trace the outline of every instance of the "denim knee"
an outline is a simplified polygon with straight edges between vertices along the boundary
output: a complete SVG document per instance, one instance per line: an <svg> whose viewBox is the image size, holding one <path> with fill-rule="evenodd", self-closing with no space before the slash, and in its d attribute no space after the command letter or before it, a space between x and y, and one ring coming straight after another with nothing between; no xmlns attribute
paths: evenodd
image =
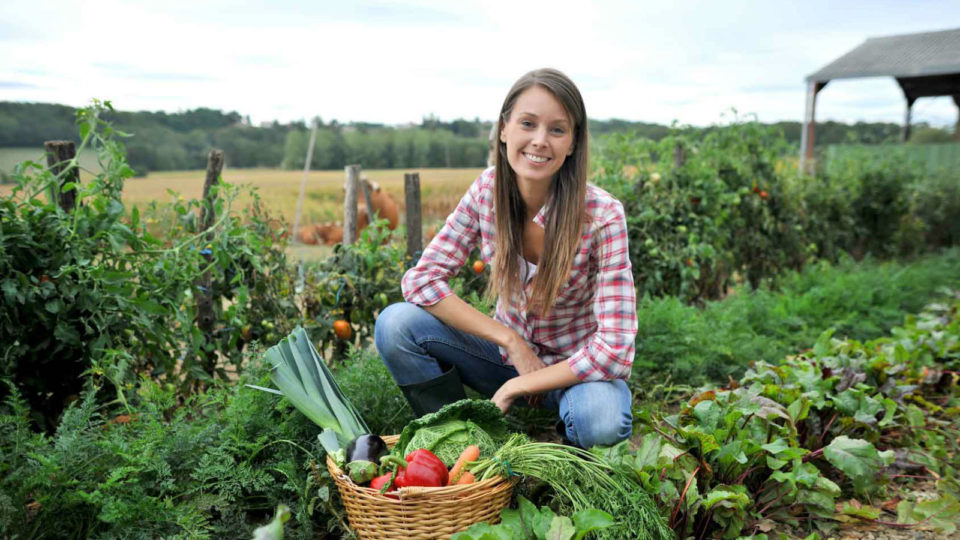
<svg viewBox="0 0 960 540"><path fill-rule="evenodd" d="M417 305L409 303L398 303L389 306L380 313L375 323L374 339L376 348L389 372L398 384L409 384L429 380L442 374L442 370L434 359L430 357L418 342L422 335L439 322L434 317Z"/></svg>
<svg viewBox="0 0 960 540"><path fill-rule="evenodd" d="M570 388L564 396L560 412L566 428L567 436L572 442L583 448L589 448L596 445L612 445L629 438L632 432L632 419L630 391L625 382L620 380L578 384Z"/></svg>
<svg viewBox="0 0 960 540"><path fill-rule="evenodd" d="M415 311L421 310L418 306L404 302L390 305L380 312L375 322L374 337L375 345L381 356L386 359L402 343L406 340L412 339L411 323L416 317Z"/></svg>

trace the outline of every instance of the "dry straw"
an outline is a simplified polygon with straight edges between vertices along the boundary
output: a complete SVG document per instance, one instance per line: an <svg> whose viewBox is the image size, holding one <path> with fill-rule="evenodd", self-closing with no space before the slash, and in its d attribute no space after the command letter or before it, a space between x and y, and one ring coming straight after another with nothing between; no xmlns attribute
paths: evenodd
<svg viewBox="0 0 960 540"><path fill-rule="evenodd" d="M347 513L349 523L361 539L408 540L421 540L446 538L455 533L467 529L470 525L483 521L494 523L499 520L501 510L510 503L515 481L499 476L473 484L434 488L412 487L402 488L396 492L398 499L382 495L376 490L355 485L328 455L327 466L336 484ZM382 437L389 447L395 445L400 436L393 435Z"/></svg>

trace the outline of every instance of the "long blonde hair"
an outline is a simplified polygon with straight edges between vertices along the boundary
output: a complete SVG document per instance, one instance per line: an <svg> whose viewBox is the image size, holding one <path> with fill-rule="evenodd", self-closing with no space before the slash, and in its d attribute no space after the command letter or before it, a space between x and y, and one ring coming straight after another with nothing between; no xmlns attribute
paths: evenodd
<svg viewBox="0 0 960 540"><path fill-rule="evenodd" d="M532 71L521 77L512 87L504 100L499 116L497 133L501 133L520 94L535 85L545 88L561 103L573 125L573 153L567 157L552 182L548 196L544 244L528 307L543 316L552 308L562 286L566 283L578 249L586 216L585 200L588 164L588 129L585 108L581 94L573 82L558 70L546 68ZM497 245L488 292L510 302L523 292L523 281L521 277L519 257L523 252L522 233L526 215L525 206L518 187L516 175L508 161L505 142L500 141L496 155L494 203L496 214Z"/></svg>

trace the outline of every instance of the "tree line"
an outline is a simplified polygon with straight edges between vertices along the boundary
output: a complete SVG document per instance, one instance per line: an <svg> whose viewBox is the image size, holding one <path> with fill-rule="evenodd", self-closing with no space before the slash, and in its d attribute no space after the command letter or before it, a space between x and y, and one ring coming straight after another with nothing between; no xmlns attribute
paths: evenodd
<svg viewBox="0 0 960 540"><path fill-rule="evenodd" d="M153 171L203 168L210 147L223 149L231 167L279 167L294 169L303 168L310 135L310 128L305 121L264 123L257 127L239 113L206 108L174 113L113 111L104 117L119 130L132 135L124 141L131 166L141 175ZM478 118L447 121L429 115L418 124L395 126L364 122L319 121L311 169L339 169L350 163L361 163L367 168L480 167L486 163L488 136L492 123ZM36 103L0 102L0 147L42 147L44 141L55 139L76 139L75 108L63 105ZM847 124L827 121L817 124L817 145L844 143L872 144L899 140L901 125L890 123L865 123ZM681 127L652 123L611 119L590 121L591 135L596 136L618 132L628 132L657 141L674 132L709 132L717 127ZM925 142L948 141L951 133L920 124L914 127L913 140ZM782 131L787 142L799 146L801 127L800 122L778 122L770 125Z"/></svg>

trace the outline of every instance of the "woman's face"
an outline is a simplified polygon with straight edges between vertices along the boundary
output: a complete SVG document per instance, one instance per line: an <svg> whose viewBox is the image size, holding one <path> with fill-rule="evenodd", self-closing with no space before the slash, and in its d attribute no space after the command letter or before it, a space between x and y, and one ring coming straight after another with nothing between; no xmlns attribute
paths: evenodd
<svg viewBox="0 0 960 540"><path fill-rule="evenodd" d="M565 109L550 91L539 85L534 85L520 93L500 134L500 141L505 142L508 162L521 182L535 182L550 181L561 167L566 157L573 153L574 127Z"/></svg>

